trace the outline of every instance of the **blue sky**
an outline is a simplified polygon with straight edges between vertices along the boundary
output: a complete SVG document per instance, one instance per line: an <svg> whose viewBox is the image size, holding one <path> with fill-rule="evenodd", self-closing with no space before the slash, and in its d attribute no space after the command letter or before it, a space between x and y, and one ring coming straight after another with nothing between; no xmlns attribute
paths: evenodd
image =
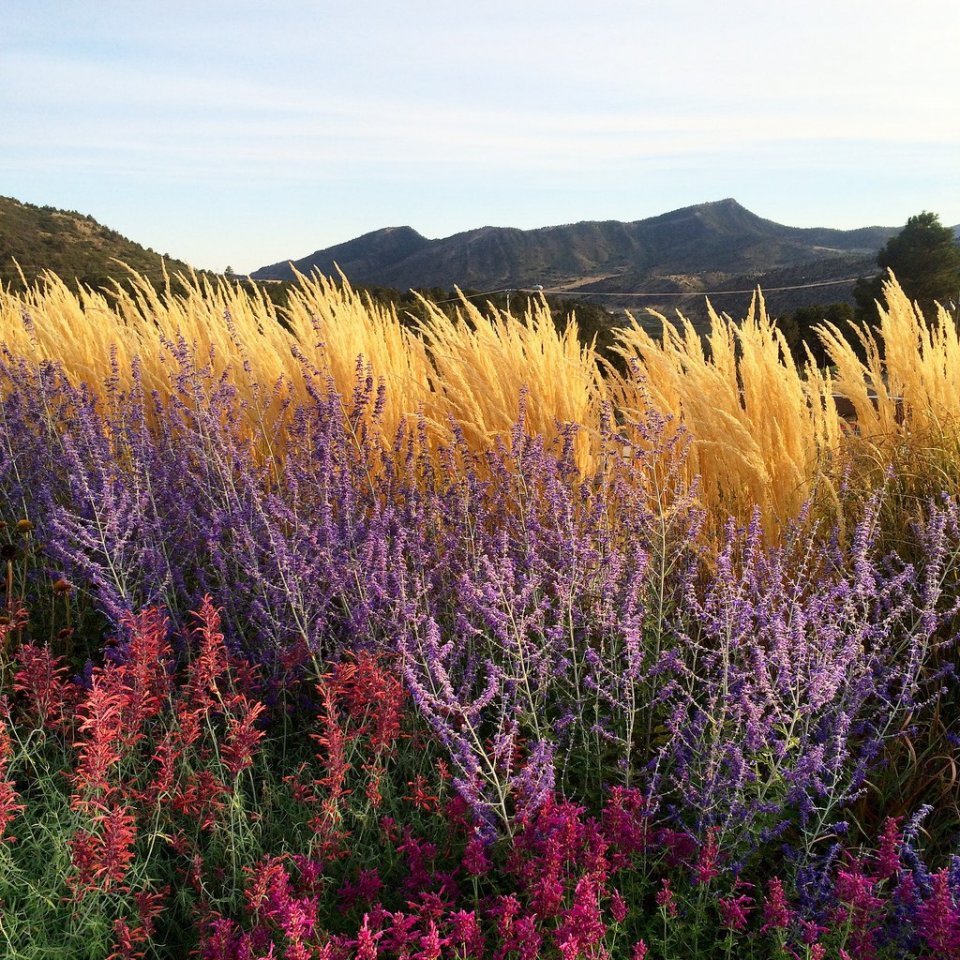
<svg viewBox="0 0 960 960"><path fill-rule="evenodd" d="M308 253L383 226L409 224L431 238L486 224L531 227L593 219L637 219L686 205L732 196L763 217L798 226L898 225L923 209L936 211L946 224L960 223L960 5L953 0L757 2L500 0L476 3L273 0L163 0L7 0L0 37L0 194L91 214L134 240L206 268L245 270Z"/></svg>

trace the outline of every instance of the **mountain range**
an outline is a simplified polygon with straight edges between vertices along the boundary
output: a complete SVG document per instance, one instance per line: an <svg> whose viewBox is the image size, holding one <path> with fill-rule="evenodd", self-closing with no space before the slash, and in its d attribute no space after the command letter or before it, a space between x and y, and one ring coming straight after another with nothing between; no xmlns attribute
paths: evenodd
<svg viewBox="0 0 960 960"><path fill-rule="evenodd" d="M606 307L679 309L695 320L703 320L705 292L717 307L734 315L742 314L757 284L763 288L771 311L778 315L806 306L850 300L854 277L875 274L877 250L900 228L872 226L854 230L790 227L759 217L732 199L691 206L638 221L592 221L528 230L487 226L431 241L409 226L381 229L304 257L263 267L250 276L262 280L292 279L295 270L333 274L338 266L354 284L403 290L458 287L479 291L528 290L541 286L550 292ZM164 266L171 275L189 270L188 264L135 243L86 215L0 196L0 283L15 287L35 280L44 269L94 287L128 276L120 260L157 282Z"/></svg>
<svg viewBox="0 0 960 960"><path fill-rule="evenodd" d="M875 254L899 228L875 226L852 230L789 227L757 216L732 198L688 207L639 221L590 221L530 230L487 226L435 240L428 239L409 226L384 228L302 258L264 266L250 275L257 280L291 279L296 271L332 274L338 267L354 283L408 289L456 286L480 290L530 289L540 285L550 291L593 295L596 301L637 306L629 295L639 291L660 293L666 303L675 295L702 296L704 291L795 285L875 273ZM852 283L824 293L825 288L814 288L813 302L848 298Z"/></svg>

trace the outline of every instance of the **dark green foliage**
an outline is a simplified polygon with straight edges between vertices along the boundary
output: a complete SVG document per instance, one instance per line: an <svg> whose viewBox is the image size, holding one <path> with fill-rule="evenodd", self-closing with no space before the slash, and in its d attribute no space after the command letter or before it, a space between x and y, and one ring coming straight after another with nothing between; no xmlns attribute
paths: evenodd
<svg viewBox="0 0 960 960"><path fill-rule="evenodd" d="M807 349L818 367L825 367L829 362L822 343L813 328L826 323L834 325L843 333L847 334L854 319L854 308L843 301L825 305L804 307L777 319L777 324L784 337L796 363L801 364L807 361Z"/></svg>
<svg viewBox="0 0 960 960"><path fill-rule="evenodd" d="M945 305L960 296L960 250L951 228L942 225L937 214L925 211L908 219L903 231L888 241L876 259L883 272L881 276L868 280L859 280L853 292L859 306L858 315L863 320L873 320L875 316L874 301L882 301L881 284L888 270L893 270L908 298L919 303L924 313L932 316L934 301Z"/></svg>

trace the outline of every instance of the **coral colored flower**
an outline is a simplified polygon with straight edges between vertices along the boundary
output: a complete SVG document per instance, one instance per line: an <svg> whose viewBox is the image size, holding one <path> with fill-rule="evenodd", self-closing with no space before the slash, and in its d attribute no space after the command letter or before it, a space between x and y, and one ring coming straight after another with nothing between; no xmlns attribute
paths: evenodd
<svg viewBox="0 0 960 960"><path fill-rule="evenodd" d="M256 725L265 708L262 703L250 700L242 694L235 705L239 717L232 714L227 717L227 730L219 747L221 760L231 776L235 777L251 766L256 749L264 735L264 730L258 729Z"/></svg>
<svg viewBox="0 0 960 960"><path fill-rule="evenodd" d="M371 763L365 763L362 768L367 777L364 786L364 795L374 809L379 809L382 805L383 801L381 786L384 774L384 769L378 757Z"/></svg>
<svg viewBox="0 0 960 960"><path fill-rule="evenodd" d="M407 786L413 788L410 794L403 798L412 802L417 808L429 813L439 810L439 798L427 789L428 782L425 776L418 774L413 781L408 781Z"/></svg>
<svg viewBox="0 0 960 960"><path fill-rule="evenodd" d="M769 881L768 894L763 904L763 914L764 922L761 928L761 933L773 929L788 929L792 919L792 912L789 907L784 893L782 881L778 877L774 877Z"/></svg>
<svg viewBox="0 0 960 960"><path fill-rule="evenodd" d="M18 802L19 798L14 783L5 776L5 769L8 761L4 756L4 750L9 748L9 739L2 721L0 721L0 842L11 842L16 838L7 832L7 829L21 811L25 809L24 805Z"/></svg>
<svg viewBox="0 0 960 960"><path fill-rule="evenodd" d="M133 846L137 835L135 819L132 812L125 806L109 808L97 806L93 831L78 831L70 841L71 853L74 871L68 882L80 897L91 891L123 890L129 868L134 858Z"/></svg>
<svg viewBox="0 0 960 960"><path fill-rule="evenodd" d="M165 908L170 892L170 888L169 884L156 891L139 891L133 895L136 906L136 918L138 927L143 931L146 938L152 937L156 919L160 916Z"/></svg>
<svg viewBox="0 0 960 960"><path fill-rule="evenodd" d="M79 686L64 679L68 669L53 654L49 648L23 644L16 653L16 669L13 680L13 689L19 696L18 701L26 718L48 729L62 730L67 715L75 704L82 690Z"/></svg>
<svg viewBox="0 0 960 960"><path fill-rule="evenodd" d="M139 960L144 956L144 952L141 948L144 942L140 931L130 927L124 919L118 918L113 921L113 932L115 947L114 951L108 955L107 960Z"/></svg>
<svg viewBox="0 0 960 960"><path fill-rule="evenodd" d="M123 717L125 702L124 691L115 687L104 675L94 679L92 688L81 707L80 739L75 743L79 758L73 778L75 791L73 801L74 808L81 808L89 802L108 798L119 789L112 775L122 756L122 746L126 730Z"/></svg>
<svg viewBox="0 0 960 960"><path fill-rule="evenodd" d="M330 686L325 684L318 687L322 704L321 723L322 733L310 735L325 751L320 755L327 772L326 776L317 779L317 783L328 790L331 801L335 803L350 793L345 786L348 773L352 766L347 759L348 738L341 725L335 695Z"/></svg>

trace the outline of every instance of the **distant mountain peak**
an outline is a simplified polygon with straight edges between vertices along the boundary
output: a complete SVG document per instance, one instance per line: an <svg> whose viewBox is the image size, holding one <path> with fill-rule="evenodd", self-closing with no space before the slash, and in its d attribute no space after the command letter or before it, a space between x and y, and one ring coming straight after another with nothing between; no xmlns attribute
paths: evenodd
<svg viewBox="0 0 960 960"><path fill-rule="evenodd" d="M746 210L735 198L725 198L717 201L707 201L697 205L693 208L728 208Z"/></svg>
<svg viewBox="0 0 960 960"><path fill-rule="evenodd" d="M382 237L401 238L409 238L425 240L423 236L411 226L406 225L379 228L362 235L359 239L378 236Z"/></svg>

